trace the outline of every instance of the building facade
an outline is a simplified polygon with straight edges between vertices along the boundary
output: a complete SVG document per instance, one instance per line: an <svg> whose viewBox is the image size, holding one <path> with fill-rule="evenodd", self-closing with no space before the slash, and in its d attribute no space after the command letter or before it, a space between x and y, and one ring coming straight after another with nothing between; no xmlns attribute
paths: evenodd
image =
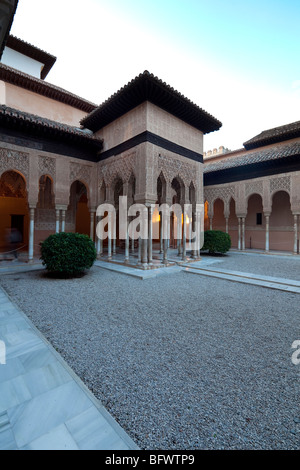
<svg viewBox="0 0 300 470"><path fill-rule="evenodd" d="M276 250L299 254L300 185L300 121L265 131L244 143L244 148L233 152L213 152L205 156L204 175L204 192L206 204L206 228L223 230L230 234L233 246L241 250L248 249L255 249L267 251Z"/></svg>
<svg viewBox="0 0 300 470"><path fill-rule="evenodd" d="M161 213L155 211L154 205L190 204L193 208L191 219L184 217L177 221L177 236L169 228L172 246L177 246L179 254L186 258L186 236L188 225L195 229L197 205L205 203L206 211L205 228L222 230L230 234L233 247L240 249L276 250L299 253L300 185L300 122L265 131L244 144L244 148L233 152L225 148L203 155L203 139L206 134L218 130L222 123L146 70L118 91L99 106L49 83L45 79L55 62L55 57L13 36L7 36L0 67L0 252L11 253L8 237L13 229L20 233L19 256L30 261L40 253L40 243L53 233L68 231L88 234L95 242L100 257L104 252L109 260L118 250L124 253L124 262L129 262L129 250L137 252L137 264L145 269L152 266L152 241L158 242L164 265L168 263L167 252L170 240L163 241L163 227ZM108 239L104 242L97 237L97 207L104 203L113 205L118 213L119 196L127 196L128 209L133 203L145 205L147 211L148 227L147 238L133 239L127 234L125 240L118 238L117 223L108 229ZM201 253L197 250L188 255L198 259Z"/></svg>
<svg viewBox="0 0 300 470"><path fill-rule="evenodd" d="M190 204L195 208L197 204L203 204L203 135L221 128L221 123L168 85L146 71L130 82L101 105L97 106L48 83L43 78L56 59L17 38L10 37L6 47L20 54L26 54L27 60L17 60L18 67L26 66L26 72L12 67L13 53L4 49L3 61L0 65L0 207L1 211L0 236L0 246L3 252L7 246L7 232L15 228L22 234L22 246L30 261L39 254L40 244L51 233L63 231L75 231L88 234L95 241L99 256L106 249L109 258L120 248L125 248L125 262L128 262L129 239L122 243L115 232L110 234L105 246L96 237L96 210L101 203L113 204L118 209L119 196L127 196L128 206L134 203L146 205L148 211L149 231L147 238L138 240L139 262L144 268L152 265L152 234L155 223L161 224L159 214L154 214L154 204ZM181 239L179 250L186 257L185 244L186 221L184 217L180 226ZM27 74L28 70L37 70L37 63L41 69L35 76ZM168 243L162 247L166 264ZM195 215L188 223L195 224ZM162 243L162 231L159 227L160 239ZM34 67L30 65L30 57L34 62ZM199 252L192 255L199 257Z"/></svg>

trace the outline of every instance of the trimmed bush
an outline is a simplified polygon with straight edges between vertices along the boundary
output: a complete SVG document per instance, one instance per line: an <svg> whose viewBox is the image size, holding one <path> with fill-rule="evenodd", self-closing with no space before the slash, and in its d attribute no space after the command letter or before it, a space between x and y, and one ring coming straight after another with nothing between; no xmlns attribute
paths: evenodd
<svg viewBox="0 0 300 470"><path fill-rule="evenodd" d="M41 244L41 260L48 271L59 276L73 276L81 274L86 270L91 268L96 258L96 252L93 241L86 235L75 233L68 233L63 232L51 235Z"/></svg>
<svg viewBox="0 0 300 470"><path fill-rule="evenodd" d="M226 233L221 231L214 230L204 231L204 244L202 248L203 252L204 251L208 250L210 254L219 253L225 254L231 247L231 240L230 236Z"/></svg>

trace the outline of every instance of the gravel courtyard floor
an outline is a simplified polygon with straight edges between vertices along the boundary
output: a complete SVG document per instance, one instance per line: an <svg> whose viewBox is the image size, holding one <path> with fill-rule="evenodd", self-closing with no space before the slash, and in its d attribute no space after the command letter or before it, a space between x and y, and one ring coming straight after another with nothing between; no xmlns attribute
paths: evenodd
<svg viewBox="0 0 300 470"><path fill-rule="evenodd" d="M2 276L0 282L2 286L45 336L130 436L143 449L300 449L300 422L299 399L300 367L292 363L292 343L300 337L300 295L179 272L144 281L103 270L95 266L81 279L57 280L46 277L44 272L36 271L31 273ZM287 257L250 256L231 253L219 261L219 267L294 279L300 279L300 261Z"/></svg>

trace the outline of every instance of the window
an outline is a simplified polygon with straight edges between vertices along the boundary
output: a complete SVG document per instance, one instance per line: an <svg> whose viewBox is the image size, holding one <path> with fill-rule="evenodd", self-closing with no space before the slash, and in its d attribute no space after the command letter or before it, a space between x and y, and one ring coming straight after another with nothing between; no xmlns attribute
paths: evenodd
<svg viewBox="0 0 300 470"><path fill-rule="evenodd" d="M262 213L257 213L256 216L256 225L262 225Z"/></svg>

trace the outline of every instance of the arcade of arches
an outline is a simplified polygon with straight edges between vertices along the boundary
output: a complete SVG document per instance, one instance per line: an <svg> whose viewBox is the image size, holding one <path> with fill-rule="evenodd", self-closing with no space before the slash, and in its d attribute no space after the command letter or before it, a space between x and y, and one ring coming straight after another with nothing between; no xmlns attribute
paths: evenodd
<svg viewBox="0 0 300 470"><path fill-rule="evenodd" d="M97 248L98 256L106 255L110 260L118 252L124 253L124 261L128 263L130 254L136 254L137 264L143 267L151 266L153 260L152 245L146 240L121 240L112 236L103 242L96 238L96 226L100 219L96 217L97 205L105 202L113 203L118 211L119 196L127 195L128 207L137 201L137 191L140 183L132 165L126 175L119 170L130 157L126 155L116 160L115 170L110 169L110 178L107 178L106 166L109 162L96 166L98 183L96 187L91 187L93 168L82 164L77 179L71 182L73 174L67 175L70 182L67 188L64 184L63 198L58 199L59 186L56 172L43 173L38 177L36 185L29 184L26 177L18 168L3 170L0 180L0 206L1 210L0 231L0 248L2 253L11 253L8 241L8 235L11 229L17 229L21 235L19 246L20 258L32 260L34 255L39 256L40 244L48 235L62 231L74 231L87 234L94 240ZM300 218L299 207L292 202L298 200L294 193L299 189L292 178L299 178L299 173L271 176L251 181L204 187L205 213L205 230L212 229L224 231L230 235L233 247L239 250L252 249L268 251L272 250L299 253L299 226ZM185 169L180 176L176 164L171 172L171 164L167 171L160 166L158 155L156 167L156 177L150 192L155 195L152 200L142 201L148 208L149 221L152 220L150 235L159 234L153 241L158 247L163 263L168 264L168 247L176 248L181 260L187 257L184 232L189 228L180 220L179 237L174 233L174 214L170 229L170 239L164 244L162 229L161 216L152 206L161 203L178 204L182 206L186 203L195 204L201 202L201 191L196 179L189 181L189 176L193 170L190 166L201 175L200 163L185 162ZM199 258L200 252L188 254L194 258ZM82 177L84 172L88 176L89 184ZM118 232L118 225L115 229L116 236Z"/></svg>
<svg viewBox="0 0 300 470"><path fill-rule="evenodd" d="M65 170L59 174L56 169L61 165L60 156L55 157L28 154L27 158L30 162L31 168L36 168L37 178L28 180L28 172L17 167L2 172L0 182L0 202L1 208L0 249L5 259L12 251L7 239L7 233L14 229L18 230L22 237L18 247L20 258L32 261L34 256L38 257L40 252L40 243L51 234L63 231L85 233L93 239L99 256L105 255L109 261L118 253L123 253L125 263L129 263L129 257L135 254L137 265L145 269L154 265L152 246L156 243L163 264L168 264L168 248L175 247L180 258L185 260L187 256L186 241L192 226L195 228L196 212L196 204L201 203L201 163L176 155L171 158L163 158L158 151L155 160L156 175L153 179L153 185L148 187L149 197L138 195L138 191L143 192L143 180L147 177L143 163L139 163L137 155L132 152L118 157L113 157L115 167L111 168L111 160L95 165L82 162L63 161ZM128 239L118 239L118 205L120 196L127 196L128 209L134 203L145 204L148 212L148 238L136 240L128 235ZM113 228L114 232L104 241L97 238L96 227L100 219L96 216L97 206L104 203L114 204L117 215L117 226ZM193 207L192 217L176 221L174 213L168 228L171 237L164 241L162 216L154 206L164 204L179 204L183 208L186 203ZM194 258L199 258L199 249L188 254ZM128 223L137 215L128 217ZM128 172L121 171L125 164ZM15 160L18 161L18 154L15 150ZM197 185L197 175L200 181ZM177 230L173 229L175 222Z"/></svg>
<svg viewBox="0 0 300 470"><path fill-rule="evenodd" d="M242 250L249 249L285 251L299 253L300 187L300 121L264 132L245 143L243 149L212 157L203 155L203 135L219 130L222 123L146 70L99 106L77 99L65 92L59 92L43 82L43 100L48 100L47 116L38 116L42 90L36 86L38 81L24 76L21 86L14 90L26 96L30 88L32 100L27 99L28 111L18 110L4 105L0 105L0 211L0 251L9 255L12 250L8 239L13 230L19 233L19 254L31 262L40 252L40 244L48 235L63 231L85 233L94 240L98 255L110 260L119 253L126 264L135 257L139 267L148 268L154 265L153 247L156 242L160 264L169 265L168 248L174 248L180 260L200 258L200 249L187 252L187 240L198 224L197 207L205 204L205 228L224 230L230 234L233 247ZM98 240L96 228L100 218L95 215L100 204L112 204L118 213L119 196L126 196L128 207L135 203L147 207L148 237L135 240L128 233L124 239L118 239L118 216L114 226L109 223L107 241ZM154 206L166 203L169 207L176 203L183 209L186 204L192 205L192 212L189 217L172 215L172 222L166 227L161 214L154 210ZM56 98L63 111L65 122L54 121ZM77 125L67 119L71 110L78 113ZM14 80L16 71L11 70L4 80ZM134 218L130 213L128 221Z"/></svg>
<svg viewBox="0 0 300 470"><path fill-rule="evenodd" d="M297 200L297 186L292 184L293 175L280 175L255 180L252 188L245 193L246 184L250 187L249 181L245 182L232 183L231 185L205 187L205 229L222 230L230 235L232 242L232 246L240 250L251 249L263 250L267 252L271 250L291 252L299 255L299 226L300 218L299 205L292 202ZM245 198L239 197L242 192Z"/></svg>

